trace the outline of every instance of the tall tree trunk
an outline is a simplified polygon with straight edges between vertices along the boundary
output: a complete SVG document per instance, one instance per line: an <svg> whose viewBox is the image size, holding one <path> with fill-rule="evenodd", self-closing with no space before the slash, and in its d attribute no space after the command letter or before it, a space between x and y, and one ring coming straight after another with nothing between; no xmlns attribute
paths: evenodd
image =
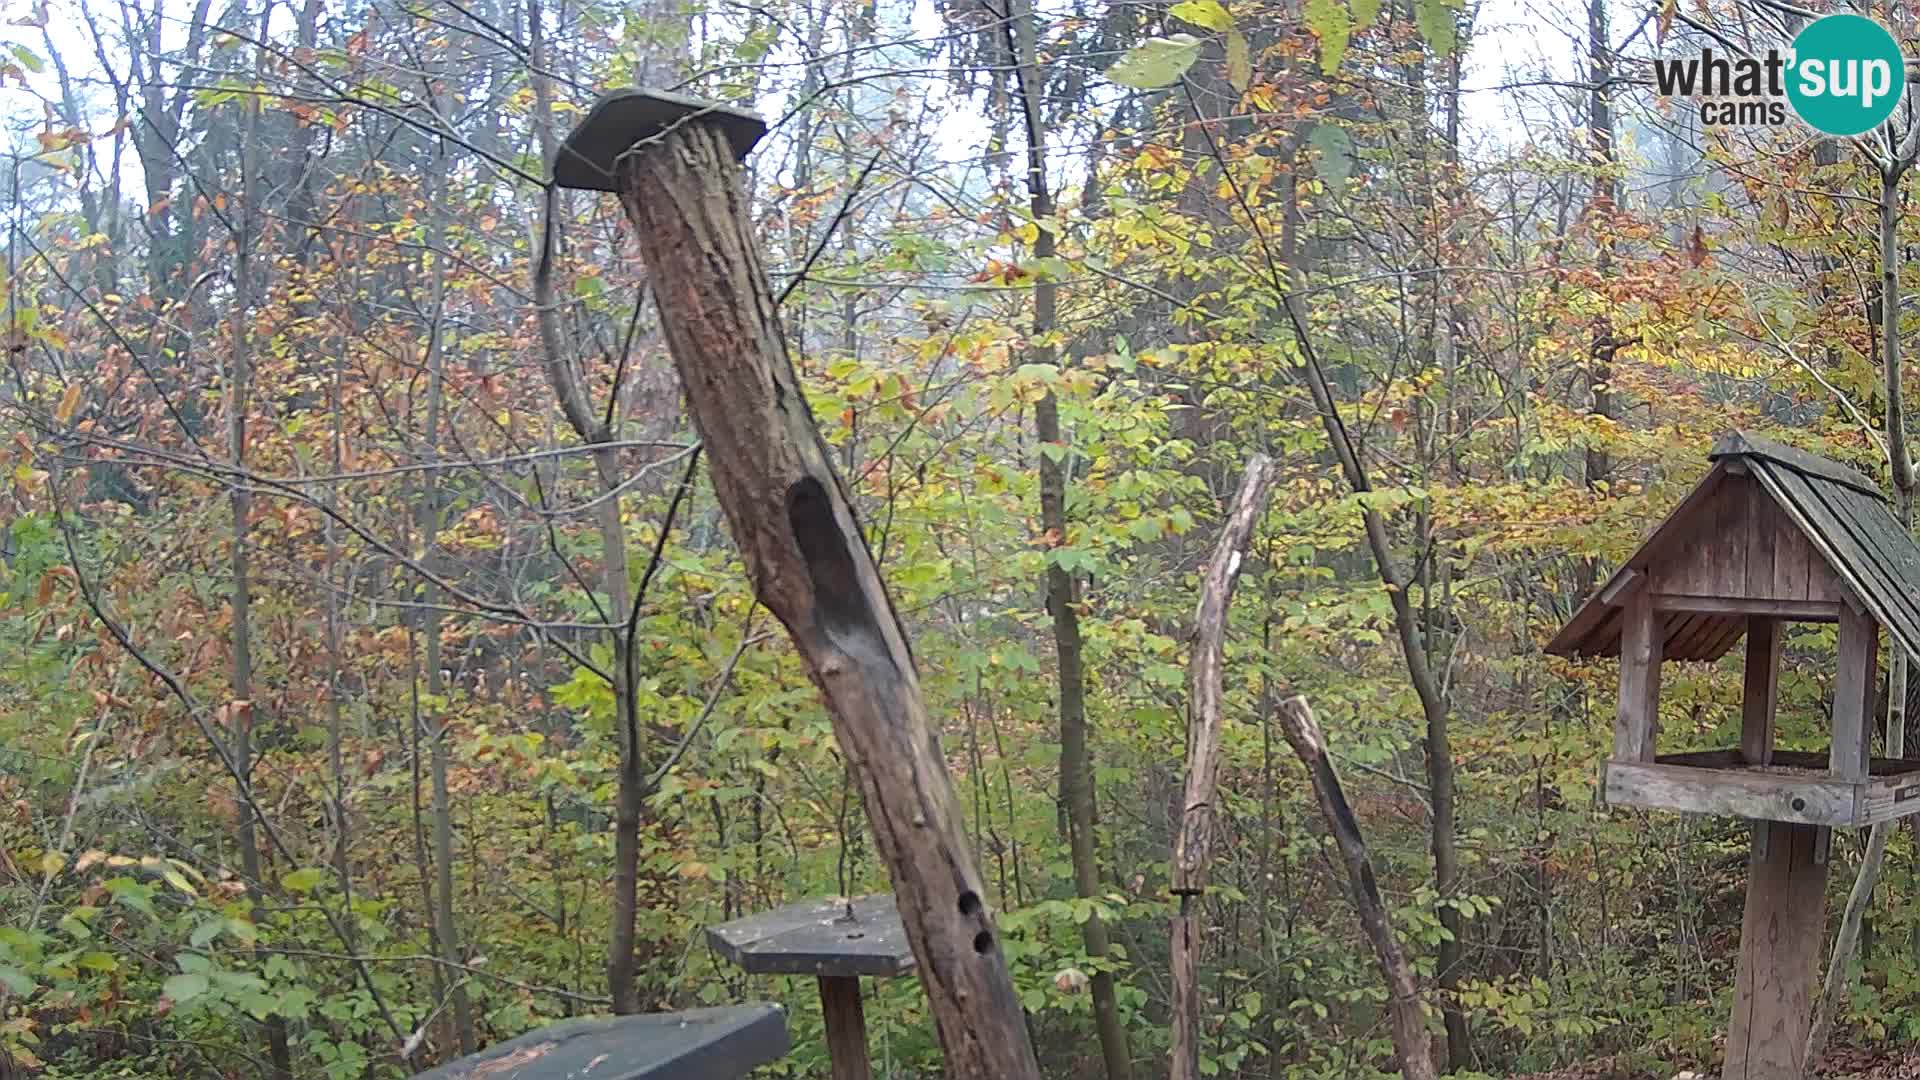
<svg viewBox="0 0 1920 1080"><path fill-rule="evenodd" d="M1101 894L1096 845L1096 796L1086 713L1082 631L1079 624L1077 581L1065 568L1050 560L1046 573L1046 600L1052 623L1058 671L1061 791L1066 807L1071 861L1076 895L1091 900ZM1055 256L1053 205L1046 168L1046 133L1037 42L1038 19L1030 0L1011 1L1007 37L1013 51L1026 136L1026 177L1030 212L1038 226L1032 254L1043 265ZM1111 947L1105 921L1096 913L1083 924L1084 947L1095 969L1091 976L1092 1007L1108 1080L1131 1080L1132 1064L1126 1033L1119 1013L1114 976L1105 964ZM1050 545L1067 545L1066 487L1069 459L1061 435L1057 399L1050 388L1035 408L1042 527ZM1058 286L1049 274L1037 282L1029 362L1040 366L1054 364L1059 357L1050 340L1056 328Z"/></svg>
<svg viewBox="0 0 1920 1080"><path fill-rule="evenodd" d="M1612 270L1614 216L1617 193L1614 175L1615 155L1611 93L1612 60L1607 0L1588 0L1589 101L1588 133L1591 144L1591 165L1596 170L1588 225L1596 234L1596 276L1604 282ZM1612 419L1611 364L1614 351L1612 319L1604 313L1595 317L1589 356L1588 380L1591 399L1591 416L1603 422ZM1598 489L1610 480L1611 457L1590 433L1585 454L1585 482L1590 489Z"/></svg>
<svg viewBox="0 0 1920 1080"><path fill-rule="evenodd" d="M1421 704L1425 725L1425 769L1429 784L1432 815L1430 837L1437 892L1442 900L1451 900L1459 882L1455 800L1455 771L1450 742L1450 702L1429 660L1422 624L1409 596L1408 581L1396 560L1384 517L1376 508L1362 503L1363 532L1380 581L1387 592L1409 680ZM1357 445L1352 441L1313 341L1297 289L1289 289L1275 267L1272 285L1293 331L1300 355L1298 371L1303 375L1329 445L1351 492L1360 496L1375 491ZM1440 942L1437 958L1440 984L1444 992L1457 984L1459 948L1463 926L1457 907L1442 906L1437 916L1453 940ZM1470 1034L1462 1015L1458 1039L1449 1034L1448 1058L1471 1061ZM1297 188L1289 186L1288 239L1298 216ZM1283 239L1283 258L1295 259L1291 240ZM1291 264L1296 284L1305 280L1299 265Z"/></svg>
<svg viewBox="0 0 1920 1080"><path fill-rule="evenodd" d="M602 445L613 441L621 387L611 386L605 420L597 419L573 360L563 352L551 276L558 248L558 193L550 188L543 204L541 250L535 272L535 301L547 375L566 420L583 442L596 445L593 458L603 497L596 514L602 552L602 586L607 598L606 618L614 659L610 674L619 744L615 821L615 852L606 971L613 1012L628 1015L639 1011L635 949L637 938L639 833L644 806L645 780L640 762L639 717L631 687L634 641L631 605L620 498L613 493L622 481L619 451ZM546 71L545 35L541 4L534 0L528 3L529 77L535 97L535 126L545 160L552 161L558 148L552 120L552 90Z"/></svg>
<svg viewBox="0 0 1920 1080"><path fill-rule="evenodd" d="M1457 999L1465 928L1458 908L1450 904L1458 887L1459 867L1455 835L1457 826L1447 713L1443 702L1441 709L1427 713L1426 762L1431 787L1430 848L1434 865L1436 890L1442 904L1437 914L1445 933L1436 946L1436 966L1447 1045L1447 1066L1450 1071L1470 1069L1472 1060L1470 1027ZM1414 291L1425 310L1417 312L1424 367L1430 369L1441 362L1443 349L1451 365L1450 313L1444 307L1440 249L1445 219L1438 205L1427 92L1427 68L1424 51L1417 51L1407 74L1412 99L1409 110L1415 166L1412 189L1420 214L1417 261L1420 276ZM1432 481L1430 472L1438 436L1435 428L1447 416L1448 402L1442 396L1434 409L1421 397L1414 401L1416 456L1420 471L1417 482L1426 488ZM1436 626L1433 574L1437 556L1417 559L1423 626ZM1423 498L1415 505L1414 534L1416 543L1430 549L1433 542L1430 506ZM1423 661L1430 665L1441 644L1422 634ZM1451 146L1442 148L1443 162L1450 153Z"/></svg>
<svg viewBox="0 0 1920 1080"><path fill-rule="evenodd" d="M1881 325L1886 399L1886 440L1898 514L1903 526L1911 530L1915 481L1905 433L1900 328L1902 308L1899 273L1902 257L1897 234L1899 183L1909 165L1895 160L1882 167L1878 208L1879 253L1881 265ZM1809 1031L1804 1060L1809 1071L1823 1055L1835 1018L1851 988L1851 967L1858 946L1865 912L1883 868L1888 840L1897 822L1882 822L1871 826L1867 848L1848 898ZM1892 759L1904 756L1909 657L1897 644L1891 651L1884 754Z"/></svg>
<svg viewBox="0 0 1920 1080"><path fill-rule="evenodd" d="M229 708L232 736L231 754L241 787L237 839L243 872L257 900L264 893L263 866L254 817L258 806L251 789L253 762L252 727L260 711L254 698L251 623L250 536L250 496L247 485L237 478L229 493L232 524L231 585L231 679L234 704ZM258 99L250 99L245 110L240 148L240 199L235 215L234 297L231 313L231 366L229 374L228 453L236 474L245 471L252 370L252 307L255 290L253 250L256 213L255 154L260 113ZM274 1077L291 1077L291 1058L284 1019L273 1015L264 1022ZM256 75L263 61L256 59Z"/></svg>
<svg viewBox="0 0 1920 1080"><path fill-rule="evenodd" d="M477 1047L473 1015L459 964L463 964L461 938L454 908L454 847L449 785L451 723L442 645L442 622L439 590L428 584L422 609L425 682L432 706L426 711L437 718L429 734L432 836L435 868L434 918L442 966L446 969L456 1039L462 1056L473 1053ZM435 462L439 457L445 393L443 336L445 296L445 268L437 265L431 268L433 300L426 348L427 386L425 446ZM436 552L442 501L442 470L428 470L418 511L423 561L438 571L440 567ZM442 244L437 225L429 240L429 252L439 252ZM444 162L436 157L436 171L444 177ZM437 214L433 220L437 223L445 219Z"/></svg>

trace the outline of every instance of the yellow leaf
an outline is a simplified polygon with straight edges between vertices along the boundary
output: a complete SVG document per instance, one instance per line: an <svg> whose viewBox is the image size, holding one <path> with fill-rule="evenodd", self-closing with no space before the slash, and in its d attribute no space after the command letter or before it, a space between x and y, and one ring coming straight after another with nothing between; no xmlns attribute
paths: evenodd
<svg viewBox="0 0 1920 1080"><path fill-rule="evenodd" d="M63 853L49 850L39 859L39 866L43 874L50 876L57 874L66 867L66 858Z"/></svg>
<svg viewBox="0 0 1920 1080"><path fill-rule="evenodd" d="M80 403L82 392L82 384L76 380L68 385L56 410L55 415L58 422L64 425L70 422Z"/></svg>

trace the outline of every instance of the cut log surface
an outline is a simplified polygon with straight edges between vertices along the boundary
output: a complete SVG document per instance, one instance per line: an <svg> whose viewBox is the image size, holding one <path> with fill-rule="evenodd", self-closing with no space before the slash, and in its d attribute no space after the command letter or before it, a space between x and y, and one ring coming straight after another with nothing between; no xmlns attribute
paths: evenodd
<svg viewBox="0 0 1920 1080"><path fill-rule="evenodd" d="M649 271L663 329L711 470L713 485L761 602L784 624L825 699L840 747L852 765L929 1002L950 1077L1013 1080L1039 1076L1023 1014L959 814L954 788L919 692L912 655L846 495L818 433L785 346L751 223L739 169L724 131L697 119L670 129L621 157L621 196Z"/></svg>

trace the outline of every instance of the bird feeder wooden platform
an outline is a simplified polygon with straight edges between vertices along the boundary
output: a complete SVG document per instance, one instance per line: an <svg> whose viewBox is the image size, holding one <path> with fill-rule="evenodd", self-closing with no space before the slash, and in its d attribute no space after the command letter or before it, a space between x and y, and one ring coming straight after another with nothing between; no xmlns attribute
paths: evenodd
<svg viewBox="0 0 1920 1080"><path fill-rule="evenodd" d="M1880 491L1863 476L1831 460L1735 432L1716 443L1709 473L1546 647L1550 654L1621 657L1611 756L1603 767L1602 794L1608 804L1737 817L1755 820L1740 964L1724 1076L1727 1080L1799 1080L1824 925L1827 829L1869 825L1920 812L1920 762L1871 757L1880 632L1911 656L1920 656L1920 548L1892 515ZM1740 744L1723 750L1657 754L1661 667L1666 660L1717 660L1744 636L1747 641ZM1778 670L1785 623L1838 623L1830 747L1824 754L1774 750Z"/></svg>
<svg viewBox="0 0 1920 1080"><path fill-rule="evenodd" d="M662 1013L580 1019L553 1024L418 1075L415 1080L559 1080L739 1080L757 1067L779 1060L790 1048L783 1010L775 1004L753 1004Z"/></svg>
<svg viewBox="0 0 1920 1080"><path fill-rule="evenodd" d="M851 899L833 898L798 902L707 929L709 942L718 953L747 972L757 974L815 975L818 983L834 1080L869 1080L871 1072L859 978L863 976L888 977L912 972L915 962L893 897L885 893Z"/></svg>

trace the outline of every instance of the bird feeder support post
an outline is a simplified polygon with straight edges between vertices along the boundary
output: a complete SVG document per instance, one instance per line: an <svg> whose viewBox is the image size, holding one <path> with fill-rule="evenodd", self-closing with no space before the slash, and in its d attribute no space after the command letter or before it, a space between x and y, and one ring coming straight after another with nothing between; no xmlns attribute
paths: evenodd
<svg viewBox="0 0 1920 1080"><path fill-rule="evenodd" d="M833 1080L872 1080L862 996L858 977L821 975L818 980Z"/></svg>

